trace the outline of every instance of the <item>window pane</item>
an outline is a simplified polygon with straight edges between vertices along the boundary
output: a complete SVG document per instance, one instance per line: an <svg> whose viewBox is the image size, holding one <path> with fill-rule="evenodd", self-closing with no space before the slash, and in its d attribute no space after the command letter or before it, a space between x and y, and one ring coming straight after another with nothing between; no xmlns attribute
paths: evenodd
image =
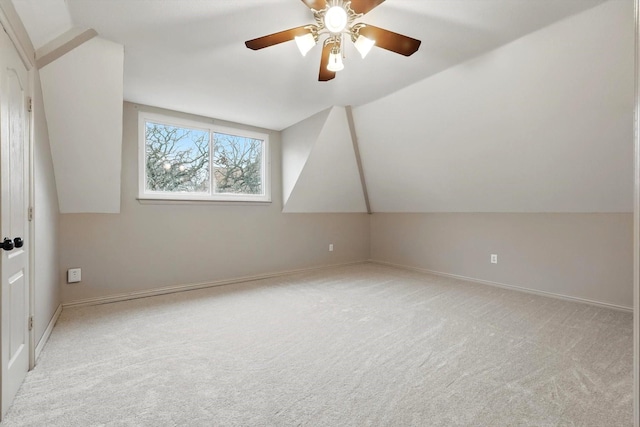
<svg viewBox="0 0 640 427"><path fill-rule="evenodd" d="M210 180L209 175L209 161L210 155L209 132L205 130L192 129L161 124L147 121L145 127L146 151L146 189L150 191L169 192L208 193Z"/></svg>
<svg viewBox="0 0 640 427"><path fill-rule="evenodd" d="M263 194L262 175L262 156L263 140L221 133L214 133L214 174L216 185L216 193L249 194Z"/></svg>

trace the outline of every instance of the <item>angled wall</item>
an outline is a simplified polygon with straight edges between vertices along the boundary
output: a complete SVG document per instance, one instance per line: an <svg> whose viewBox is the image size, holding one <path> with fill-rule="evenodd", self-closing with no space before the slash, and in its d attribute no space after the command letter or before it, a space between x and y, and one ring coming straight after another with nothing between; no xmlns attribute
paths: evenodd
<svg viewBox="0 0 640 427"><path fill-rule="evenodd" d="M327 109L299 123L288 128L282 132L283 144L282 148L283 180L283 199L285 207L304 168L314 146L317 141L330 113L331 109Z"/></svg>
<svg viewBox="0 0 640 427"><path fill-rule="evenodd" d="M283 212L367 212L366 206L345 107L334 107L329 110L315 115L283 131L283 176L287 177L283 184L283 189L285 196Z"/></svg>
<svg viewBox="0 0 640 427"><path fill-rule="evenodd" d="M123 46L100 38L94 38L40 69L45 111L47 119L60 208L61 213L95 212L100 213L116 213L120 211L120 186L122 131L123 69L124 52Z"/></svg>
<svg viewBox="0 0 640 427"><path fill-rule="evenodd" d="M34 243L33 278L35 294L35 306L34 325L36 338L35 342L41 347L41 341L49 324L61 302L58 259L59 253L59 211L56 182L53 168L47 124L43 104L39 73L34 70L33 111L33 138L34 150L33 154L34 178L33 188L34 218Z"/></svg>
<svg viewBox="0 0 640 427"><path fill-rule="evenodd" d="M632 212L634 53L633 1L614 0L570 17L481 56L371 103L353 109L371 205L374 212Z"/></svg>
<svg viewBox="0 0 640 427"><path fill-rule="evenodd" d="M557 23L380 101L359 108L355 111L371 201L376 212L371 218L371 255L373 260L466 278L630 309L633 304L633 69L633 1L614 0ZM497 265L490 262L491 253L499 256Z"/></svg>

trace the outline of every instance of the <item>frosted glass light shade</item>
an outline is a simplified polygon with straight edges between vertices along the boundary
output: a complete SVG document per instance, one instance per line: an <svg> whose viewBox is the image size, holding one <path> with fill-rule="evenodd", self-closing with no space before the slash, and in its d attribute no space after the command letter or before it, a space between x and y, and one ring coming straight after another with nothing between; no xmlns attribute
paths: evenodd
<svg viewBox="0 0 640 427"><path fill-rule="evenodd" d="M375 40L373 40L361 35L360 34L354 43L354 45L363 58L363 60L375 44Z"/></svg>
<svg viewBox="0 0 640 427"><path fill-rule="evenodd" d="M326 11L324 18L324 24L327 30L335 34L339 33L343 31L347 25L348 21L348 16L346 11L343 7L339 6L333 6Z"/></svg>
<svg viewBox="0 0 640 427"><path fill-rule="evenodd" d="M302 36L296 36L295 39L298 48L303 56L304 56L315 46L316 42L315 38L310 32Z"/></svg>
<svg viewBox="0 0 640 427"><path fill-rule="evenodd" d="M338 53L331 52L329 58L327 69L330 71L336 72L341 70L344 69L344 65L342 60L342 56L340 51L336 52Z"/></svg>

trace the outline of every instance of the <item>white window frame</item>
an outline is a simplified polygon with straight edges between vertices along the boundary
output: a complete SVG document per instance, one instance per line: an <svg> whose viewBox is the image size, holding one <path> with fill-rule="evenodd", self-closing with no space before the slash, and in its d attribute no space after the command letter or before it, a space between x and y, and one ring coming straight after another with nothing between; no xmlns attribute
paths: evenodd
<svg viewBox="0 0 640 427"><path fill-rule="evenodd" d="M271 202L271 188L269 134L225 126L221 126L202 121L190 120L161 114L138 111L138 199L142 201L147 200L176 201L210 201L233 202ZM148 191L146 187L146 122L152 122L172 126L208 131L210 135L210 159L209 163L210 193L179 193ZM213 171L213 162L214 144L213 133L220 133L261 140L263 141L262 154L262 194L214 194L215 186Z"/></svg>

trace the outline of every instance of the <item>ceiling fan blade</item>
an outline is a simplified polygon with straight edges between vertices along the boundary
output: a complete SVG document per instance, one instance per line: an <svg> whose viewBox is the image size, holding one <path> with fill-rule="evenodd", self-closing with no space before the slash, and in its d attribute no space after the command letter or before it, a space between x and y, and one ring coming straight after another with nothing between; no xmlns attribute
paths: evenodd
<svg viewBox="0 0 640 427"><path fill-rule="evenodd" d="M329 62L329 56L331 52L333 46L332 44L324 45L322 52L320 65L319 76L318 81L328 81L334 78L336 73L327 69L327 66Z"/></svg>
<svg viewBox="0 0 640 427"><path fill-rule="evenodd" d="M367 25L359 30L359 34L375 41L375 46L406 56L410 56L417 51L422 41L413 38L374 26Z"/></svg>
<svg viewBox="0 0 640 427"><path fill-rule="evenodd" d="M305 5L311 9L317 10L318 11L326 7L326 0L302 0L302 1Z"/></svg>
<svg viewBox="0 0 640 427"><path fill-rule="evenodd" d="M358 13L366 14L367 13L375 8L386 0L351 0L351 6L352 10Z"/></svg>
<svg viewBox="0 0 640 427"><path fill-rule="evenodd" d="M245 42L245 46L253 50L258 50L292 40L297 36L308 34L309 30L304 27L306 26L301 26L268 35L254 39Z"/></svg>

